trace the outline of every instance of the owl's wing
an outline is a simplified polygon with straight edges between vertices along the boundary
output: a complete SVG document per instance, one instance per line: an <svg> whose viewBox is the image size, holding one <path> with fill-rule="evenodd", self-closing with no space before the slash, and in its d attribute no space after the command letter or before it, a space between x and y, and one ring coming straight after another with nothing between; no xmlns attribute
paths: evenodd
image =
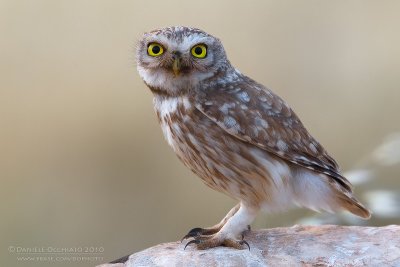
<svg viewBox="0 0 400 267"><path fill-rule="evenodd" d="M215 84L196 92L195 102L196 108L230 134L243 141L250 143L294 164L328 175L338 182L344 187L351 192L351 184L341 174L337 163L326 151L319 142L312 137L305 128L297 116L285 102L271 91L258 83L246 77L238 81L227 84Z"/></svg>

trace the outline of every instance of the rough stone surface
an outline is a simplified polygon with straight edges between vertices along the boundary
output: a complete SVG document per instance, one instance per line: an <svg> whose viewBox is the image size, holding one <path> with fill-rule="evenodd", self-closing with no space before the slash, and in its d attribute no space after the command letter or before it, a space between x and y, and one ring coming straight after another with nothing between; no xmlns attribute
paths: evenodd
<svg viewBox="0 0 400 267"><path fill-rule="evenodd" d="M160 266L205 266L209 267L216 266L227 267L232 266L249 266L253 267L264 266L394 266L400 266L400 226L394 225L383 227L338 226L328 225L326 226L294 226L290 228L281 228L253 231L247 234L245 238L251 246L251 250L238 250L222 247L205 250L197 250L195 246L190 245L184 250L185 243L176 242L161 244L130 255L128 259L124 259L125 263L99 265L103 267Z"/></svg>

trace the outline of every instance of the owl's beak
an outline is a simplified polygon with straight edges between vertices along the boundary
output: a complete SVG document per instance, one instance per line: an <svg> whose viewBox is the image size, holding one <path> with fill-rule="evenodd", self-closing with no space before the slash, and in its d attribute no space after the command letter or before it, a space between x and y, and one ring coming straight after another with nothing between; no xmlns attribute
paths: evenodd
<svg viewBox="0 0 400 267"><path fill-rule="evenodd" d="M175 76L178 76L180 74L181 66L181 62L180 57L176 57L175 56L174 61L172 65L172 69L174 73Z"/></svg>

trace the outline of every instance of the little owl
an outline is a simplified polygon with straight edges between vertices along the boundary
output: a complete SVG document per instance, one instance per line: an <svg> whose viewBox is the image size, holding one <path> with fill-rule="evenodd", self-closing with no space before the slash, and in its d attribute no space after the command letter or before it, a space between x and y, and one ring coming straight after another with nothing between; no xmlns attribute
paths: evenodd
<svg viewBox="0 0 400 267"><path fill-rule="evenodd" d="M194 238L187 244L195 244L200 250L221 245L236 248L241 248L248 244L243 238L243 232L247 230L259 211L281 211L295 205L318 211L336 212L340 210L346 210L363 218L370 218L370 212L353 196L351 183L340 172L338 165L317 140L312 137L294 112L287 103L269 89L246 76L231 65L220 40L199 29L178 26L159 29L144 34L137 47L137 68L141 77L154 95L154 107L165 138L180 160L204 181L211 188L226 194L239 202L218 224L208 228L194 228L183 238Z"/></svg>

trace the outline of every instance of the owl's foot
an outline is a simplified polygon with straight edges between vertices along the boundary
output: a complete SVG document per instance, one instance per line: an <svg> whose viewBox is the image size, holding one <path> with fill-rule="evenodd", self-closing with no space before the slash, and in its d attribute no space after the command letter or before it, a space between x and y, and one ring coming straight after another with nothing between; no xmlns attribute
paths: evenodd
<svg viewBox="0 0 400 267"><path fill-rule="evenodd" d="M224 218L217 224L211 227L207 228L201 228L197 227L190 230L181 240L181 242L184 240L188 238L200 236L206 236L214 234L218 232L234 214L239 210L241 204L237 204L234 208L232 208Z"/></svg>
<svg viewBox="0 0 400 267"><path fill-rule="evenodd" d="M219 246L231 247L237 249L242 249L246 247L250 250L250 246L244 239L245 234L251 229L249 225L254 219L258 210L241 203L231 210L225 218L218 224L208 229L194 228L184 238L193 237L193 240L189 241L185 246L185 248L191 244L195 244L197 248L202 250ZM243 237L240 241L235 238L241 235Z"/></svg>
<svg viewBox="0 0 400 267"><path fill-rule="evenodd" d="M211 248L219 246L231 247L232 248L239 249L243 249L247 247L250 251L250 246L247 241L244 240L244 234L242 234L242 240L238 240L231 238L225 238L220 235L216 234L212 235L204 236L197 236L186 244L184 249L191 244L195 244L196 245L198 249L202 250Z"/></svg>

